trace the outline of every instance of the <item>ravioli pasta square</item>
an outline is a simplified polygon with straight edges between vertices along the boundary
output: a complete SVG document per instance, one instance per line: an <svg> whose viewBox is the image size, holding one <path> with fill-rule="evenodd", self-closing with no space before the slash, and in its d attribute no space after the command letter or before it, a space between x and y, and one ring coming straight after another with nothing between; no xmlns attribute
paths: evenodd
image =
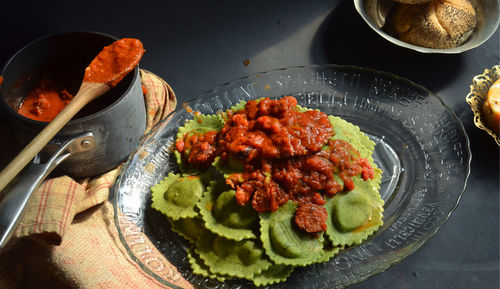
<svg viewBox="0 0 500 289"><path fill-rule="evenodd" d="M249 240L236 241L227 239L223 237L212 234L198 241L196 245L195 251L208 267L211 272L218 275L225 275L233 277L244 278L251 280L254 276L268 269L272 264L265 256L263 250L257 240Z"/></svg>
<svg viewBox="0 0 500 289"><path fill-rule="evenodd" d="M322 236L316 237L310 235L297 229L293 221L296 206L290 201L272 213L261 214L261 239L267 254L275 264L299 266L305 266L316 262L324 254L323 247L324 242Z"/></svg>
<svg viewBox="0 0 500 289"><path fill-rule="evenodd" d="M253 239L257 238L254 228L258 225L258 214L249 206L241 207L235 202L235 190L226 190L225 184L218 182L212 182L209 188L203 195L201 200L198 205L205 227L212 232L220 236L230 239L238 241L245 239Z"/></svg>
<svg viewBox="0 0 500 289"><path fill-rule="evenodd" d="M169 174L164 180L152 188L152 207L157 210L165 214L173 220L177 220L181 218L191 217L195 217L198 213L196 208L196 204L200 199L205 189L201 179L197 176L188 176L184 177L174 174Z"/></svg>

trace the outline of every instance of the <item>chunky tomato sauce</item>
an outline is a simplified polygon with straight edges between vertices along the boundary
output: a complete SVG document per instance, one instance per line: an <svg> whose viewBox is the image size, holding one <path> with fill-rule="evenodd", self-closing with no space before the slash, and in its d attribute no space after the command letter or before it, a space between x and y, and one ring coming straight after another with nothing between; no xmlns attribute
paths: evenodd
<svg viewBox="0 0 500 289"><path fill-rule="evenodd" d="M103 48L103 50L97 55L86 69L84 77L84 81L101 83L105 83L111 87L115 87L138 63L144 53L143 44L137 39L125 38L116 41L110 45Z"/></svg>
<svg viewBox="0 0 500 289"><path fill-rule="evenodd" d="M183 141L176 142L176 149L181 152L185 149L189 149L189 153L186 160L191 166L202 169L206 169L211 165L214 160L216 156L216 146L218 132L214 131L210 131L203 134L194 133L194 134L185 136Z"/></svg>
<svg viewBox="0 0 500 289"><path fill-rule="evenodd" d="M73 95L63 88L64 84L50 78L45 77L39 83L24 100L17 112L25 117L44 122L49 122L70 102L73 97Z"/></svg>
<svg viewBox="0 0 500 289"><path fill-rule="evenodd" d="M249 101L243 110L228 114L224 128L219 132L212 131L204 134L189 134L177 142L176 147L179 152L189 151L185 159L190 165L200 168L207 168L213 161L216 156L220 156L223 162L227 162L230 158L243 164L243 172L232 174L226 181L236 192L237 203L243 206L250 202L257 212L275 211L290 199L299 204L295 214L295 221L299 228L310 233L316 233L326 230L327 213L323 206L328 198L345 189L350 190L354 189L353 176L360 175L365 179L372 179L374 172L367 160L360 157L359 152L344 140L332 140L334 131L326 114L319 111L300 111L296 109L297 101L292 97L285 97L279 100L262 99L261 101Z"/></svg>

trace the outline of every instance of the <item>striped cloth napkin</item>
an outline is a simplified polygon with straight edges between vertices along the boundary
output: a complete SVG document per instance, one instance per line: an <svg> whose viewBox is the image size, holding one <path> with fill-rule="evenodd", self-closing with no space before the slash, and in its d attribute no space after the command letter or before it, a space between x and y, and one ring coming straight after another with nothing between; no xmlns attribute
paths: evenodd
<svg viewBox="0 0 500 289"><path fill-rule="evenodd" d="M28 206L27 211L8 246L0 255L0 288L167 288L154 278L147 274L131 259L119 239L118 233L113 221L114 215L113 207L108 201L109 190L120 171L119 167L93 179L75 180L66 176L46 180L34 194ZM146 132L176 107L176 97L171 87L159 77L149 71L141 70L141 80L146 104L147 118ZM171 283L182 288L192 287L167 260L162 260L164 264L170 264L169 270L177 272L176 277ZM148 242L147 237L143 237Z"/></svg>

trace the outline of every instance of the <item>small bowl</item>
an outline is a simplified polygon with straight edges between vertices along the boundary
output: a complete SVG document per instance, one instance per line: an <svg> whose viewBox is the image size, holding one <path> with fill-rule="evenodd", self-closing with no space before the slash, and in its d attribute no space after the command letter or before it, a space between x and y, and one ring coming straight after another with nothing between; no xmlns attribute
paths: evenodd
<svg viewBox="0 0 500 289"><path fill-rule="evenodd" d="M496 143L500 146L500 136L488 127L482 113L482 107L487 96L488 91L491 86L496 80L500 78L500 65L496 65L489 69L484 70L483 74L478 75L473 78L473 82L470 86L470 93L466 97L466 102L470 105L472 110L474 114L474 122L477 127L487 132L491 136L495 139Z"/></svg>
<svg viewBox="0 0 500 289"><path fill-rule="evenodd" d="M393 3L393 0L353 0L356 9L361 16L370 27L385 39L399 46L403 47L423 53L457 54L474 48L480 45L490 38L494 34L498 27L500 22L499 0L470 0L475 8L478 21L476 29L468 40L460 46L446 49L439 49L416 46L400 40L386 33L382 28L385 22L388 13Z"/></svg>

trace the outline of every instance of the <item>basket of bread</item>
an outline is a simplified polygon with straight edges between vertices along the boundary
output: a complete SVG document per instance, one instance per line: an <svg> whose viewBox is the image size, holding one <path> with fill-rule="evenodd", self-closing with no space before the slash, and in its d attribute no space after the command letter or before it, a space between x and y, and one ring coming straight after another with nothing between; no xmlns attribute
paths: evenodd
<svg viewBox="0 0 500 289"><path fill-rule="evenodd" d="M485 131L495 139L496 143L500 146L500 65L496 65L489 69L485 69L484 73L474 77L473 82L470 86L470 92L465 99L470 106L474 114L474 122L477 127Z"/></svg>
<svg viewBox="0 0 500 289"><path fill-rule="evenodd" d="M486 41L497 29L500 21L499 4L497 0L354 0L355 6L358 12L373 29L382 36L395 44L424 53L459 53L477 47Z"/></svg>

